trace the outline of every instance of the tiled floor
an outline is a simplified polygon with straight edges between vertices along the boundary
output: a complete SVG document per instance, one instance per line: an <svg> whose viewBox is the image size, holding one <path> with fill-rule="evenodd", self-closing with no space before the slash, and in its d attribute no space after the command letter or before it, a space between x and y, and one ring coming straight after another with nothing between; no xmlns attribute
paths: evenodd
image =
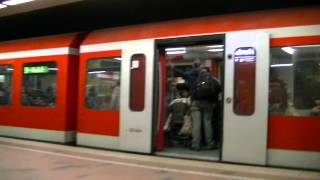
<svg viewBox="0 0 320 180"><path fill-rule="evenodd" d="M320 172L261 167L237 165L220 163L177 159L147 155L143 155L110 151L85 148L30 141L5 138L0 138L0 180L39 180L56 179L60 180L69 179L89 180L101 179L105 180L112 179L130 180L134 179L141 180L145 179L150 180L156 179L163 180L188 179L254 179L320 179Z"/></svg>

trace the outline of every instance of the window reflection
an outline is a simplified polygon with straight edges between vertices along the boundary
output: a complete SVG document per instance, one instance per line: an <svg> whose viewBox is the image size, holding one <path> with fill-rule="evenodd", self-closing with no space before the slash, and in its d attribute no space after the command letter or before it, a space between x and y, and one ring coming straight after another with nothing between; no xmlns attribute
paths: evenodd
<svg viewBox="0 0 320 180"><path fill-rule="evenodd" d="M239 115L252 115L255 110L255 83L256 77L255 79L256 69L256 52L254 48L250 47L244 48L239 48L235 51L234 62L234 112Z"/></svg>
<svg viewBox="0 0 320 180"><path fill-rule="evenodd" d="M134 111L143 111L144 107L145 99L145 79L146 71L145 73L146 67L146 58L144 54L133 54L131 58L130 83L130 109Z"/></svg>
<svg viewBox="0 0 320 180"><path fill-rule="evenodd" d="M11 95L12 89L11 90L12 86L11 87L12 80L12 74L13 70L12 65L0 65L0 105L9 105L11 101L11 99L12 93Z"/></svg>
<svg viewBox="0 0 320 180"><path fill-rule="evenodd" d="M56 94L57 72L58 70L56 62L40 62L38 63L28 63L24 64L23 69L23 83L22 100L22 104L25 106L52 107L56 106L55 105L56 99Z"/></svg>
<svg viewBox="0 0 320 180"><path fill-rule="evenodd" d="M114 110L118 111L120 104L120 81L121 61L120 57L115 57L113 58L105 58L93 59L88 61L87 70L86 96L86 106L91 109L104 110Z"/></svg>
<svg viewBox="0 0 320 180"><path fill-rule="evenodd" d="M269 110L271 114L286 115L301 116L320 115L320 46L306 46L302 47L294 47L272 48L271 53L270 81L269 94Z"/></svg>

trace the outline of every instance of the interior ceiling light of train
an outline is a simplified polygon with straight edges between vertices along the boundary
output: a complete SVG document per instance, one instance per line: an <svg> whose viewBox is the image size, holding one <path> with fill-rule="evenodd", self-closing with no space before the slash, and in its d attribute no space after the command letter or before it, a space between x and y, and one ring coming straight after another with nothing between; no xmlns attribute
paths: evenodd
<svg viewBox="0 0 320 180"><path fill-rule="evenodd" d="M25 3L30 2L35 0L0 0L0 9L5 8L7 7L16 5Z"/></svg>
<svg viewBox="0 0 320 180"><path fill-rule="evenodd" d="M206 46L202 45L196 46L176 47L169 47L165 49L165 52L168 59L173 60L183 59L186 61L191 61L195 59L196 58L205 59L218 58L222 58L224 50L224 45L220 44L213 44L211 45Z"/></svg>

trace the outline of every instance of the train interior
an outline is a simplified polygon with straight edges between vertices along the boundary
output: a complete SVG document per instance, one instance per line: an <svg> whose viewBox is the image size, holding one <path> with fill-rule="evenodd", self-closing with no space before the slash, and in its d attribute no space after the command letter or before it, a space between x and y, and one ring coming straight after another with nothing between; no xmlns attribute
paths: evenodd
<svg viewBox="0 0 320 180"><path fill-rule="evenodd" d="M208 72L209 75L219 81L221 89L222 88L224 67L223 59L224 55L224 44L222 38L207 41L198 41L179 43L167 43L163 46L159 47L160 59L165 65L162 69L165 73L161 73L165 80L162 84L164 94L161 95L164 100L164 115L161 117L163 122L161 127L163 130L164 148L156 153L160 155L173 157L193 159L218 161L220 158L220 154L222 127L222 105L221 101L223 91L220 91L218 100L212 104L216 106L211 109L212 113L212 117L210 117L210 123L205 122L205 112L200 110L200 119L194 119L199 116L194 116L192 108L193 107L191 97L194 87L191 82L198 80L189 78L196 69ZM200 121L200 133L194 129L195 124ZM194 145L200 140L199 146L195 149ZM209 141L214 142L213 146L209 146ZM200 137L198 140L195 136Z"/></svg>

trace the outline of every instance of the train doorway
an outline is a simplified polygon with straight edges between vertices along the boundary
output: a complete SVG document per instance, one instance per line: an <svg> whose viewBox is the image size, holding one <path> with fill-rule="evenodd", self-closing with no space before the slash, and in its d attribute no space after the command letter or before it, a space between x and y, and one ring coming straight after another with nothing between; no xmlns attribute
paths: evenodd
<svg viewBox="0 0 320 180"><path fill-rule="evenodd" d="M215 161L220 161L222 137L222 105L224 73L224 36L219 35L207 36L160 40L157 43L157 50L159 62L158 69L158 81L160 91L156 94L159 94L158 122L156 123L155 154L164 156L193 159ZM201 89L200 83L208 83L212 85L206 89ZM208 79L207 82L203 79Z"/></svg>

